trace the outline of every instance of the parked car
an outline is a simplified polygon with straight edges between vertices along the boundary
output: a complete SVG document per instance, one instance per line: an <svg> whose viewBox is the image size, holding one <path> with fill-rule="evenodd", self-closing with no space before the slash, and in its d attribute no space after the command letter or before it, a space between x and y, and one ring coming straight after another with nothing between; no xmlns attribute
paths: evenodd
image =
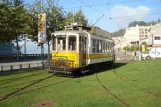
<svg viewBox="0 0 161 107"><path fill-rule="evenodd" d="M148 49L148 51L144 53L142 53L142 58L145 59L154 59L161 58L161 53L158 49L154 48L156 49L153 48L149 48L151 49Z"/></svg>

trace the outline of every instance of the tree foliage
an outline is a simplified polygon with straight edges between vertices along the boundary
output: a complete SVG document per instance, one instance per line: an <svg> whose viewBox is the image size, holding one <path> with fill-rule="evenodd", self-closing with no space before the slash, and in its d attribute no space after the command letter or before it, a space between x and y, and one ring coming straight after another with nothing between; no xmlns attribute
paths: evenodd
<svg viewBox="0 0 161 107"><path fill-rule="evenodd" d="M47 13L46 14L46 27L47 41L50 41L51 39L51 32L55 32L57 30L62 30L64 26L64 14L62 8L56 3L53 4L52 0L47 0L47 2L45 6L44 8L43 6L43 12ZM32 19L30 25L31 23L31 28L32 28L30 32L29 31L30 37L33 41L37 41L38 37L37 39L38 31L38 20L37 22L38 18L37 19L38 15L39 13L40 15L40 1L37 1L29 7L29 11L31 15Z"/></svg>
<svg viewBox="0 0 161 107"><path fill-rule="evenodd" d="M2 2L0 5L0 34L0 42L6 43L16 39L22 34L28 32L30 28L30 26L28 25L30 17L29 19L28 14L26 9L25 9L22 1L20 0L7 0L6 2Z"/></svg>
<svg viewBox="0 0 161 107"><path fill-rule="evenodd" d="M125 29L121 29L112 33L111 34L112 37L116 37L123 36L125 34L126 30Z"/></svg>
<svg viewBox="0 0 161 107"><path fill-rule="evenodd" d="M129 23L128 27L135 27L136 25L141 26L147 26L154 25L158 23L160 23L160 19L157 19L159 20L148 22L140 21L136 21Z"/></svg>
<svg viewBox="0 0 161 107"><path fill-rule="evenodd" d="M139 45L130 45L132 46L127 46L123 47L123 50L129 52L134 52L139 51Z"/></svg>
<svg viewBox="0 0 161 107"><path fill-rule="evenodd" d="M75 12L70 11L66 16L65 21L66 23L64 24L69 25L74 22L75 23L77 23L81 25L87 26L88 22L88 21L82 11L83 10L78 10L78 11L74 13Z"/></svg>

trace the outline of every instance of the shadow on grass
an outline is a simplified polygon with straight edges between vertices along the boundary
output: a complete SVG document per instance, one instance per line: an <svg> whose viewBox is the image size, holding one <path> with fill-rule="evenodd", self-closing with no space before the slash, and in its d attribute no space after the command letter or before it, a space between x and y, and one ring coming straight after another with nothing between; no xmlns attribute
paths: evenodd
<svg viewBox="0 0 161 107"><path fill-rule="evenodd" d="M87 76L92 75L96 73L107 72L110 70L114 70L118 68L126 65L128 63L115 63L111 65L106 64L102 65L101 64L93 65L90 67L90 71L92 72L88 72L85 74L81 76Z"/></svg>
<svg viewBox="0 0 161 107"><path fill-rule="evenodd" d="M74 78L72 77L77 78L79 78L84 76L88 76L92 75L96 73L104 72L118 68L127 64L128 63L116 63L110 64L112 65L105 63L107 64L103 63L105 64L99 63L101 64L96 64L90 65L88 69L89 69L89 72L88 72L84 74L79 74L79 73L75 75L71 74L73 73L69 74L65 74L64 72L59 72L55 73L56 76L63 77ZM80 71L75 70L76 73Z"/></svg>

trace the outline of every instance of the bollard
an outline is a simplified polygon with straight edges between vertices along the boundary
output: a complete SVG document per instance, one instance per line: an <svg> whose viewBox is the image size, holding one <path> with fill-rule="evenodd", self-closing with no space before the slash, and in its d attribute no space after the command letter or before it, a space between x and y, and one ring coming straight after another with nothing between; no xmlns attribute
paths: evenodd
<svg viewBox="0 0 161 107"><path fill-rule="evenodd" d="M22 69L22 65L20 63L20 69Z"/></svg>
<svg viewBox="0 0 161 107"><path fill-rule="evenodd" d="M30 68L30 63L28 67Z"/></svg>
<svg viewBox="0 0 161 107"><path fill-rule="evenodd" d="M13 66L11 64L10 68L11 72L13 70Z"/></svg>
<svg viewBox="0 0 161 107"><path fill-rule="evenodd" d="M39 67L39 63L37 63L37 67Z"/></svg>
<svg viewBox="0 0 161 107"><path fill-rule="evenodd" d="M3 71L3 66L1 66L1 71Z"/></svg>

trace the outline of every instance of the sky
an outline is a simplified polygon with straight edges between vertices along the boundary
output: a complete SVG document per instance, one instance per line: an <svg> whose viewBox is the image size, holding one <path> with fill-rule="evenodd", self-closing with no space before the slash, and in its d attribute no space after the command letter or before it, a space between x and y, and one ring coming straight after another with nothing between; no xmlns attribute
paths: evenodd
<svg viewBox="0 0 161 107"><path fill-rule="evenodd" d="M94 24L102 29L112 32L116 31L122 28L127 28L129 23L133 21L147 21L145 22L152 21L156 21L159 17L161 20L161 0L57 0L59 1L58 4L63 7L65 12L73 11L75 12L81 9L86 17L87 17L89 24ZM25 0L26 3L30 3L30 4L34 3L35 0ZM44 2L47 0L43 0Z"/></svg>

